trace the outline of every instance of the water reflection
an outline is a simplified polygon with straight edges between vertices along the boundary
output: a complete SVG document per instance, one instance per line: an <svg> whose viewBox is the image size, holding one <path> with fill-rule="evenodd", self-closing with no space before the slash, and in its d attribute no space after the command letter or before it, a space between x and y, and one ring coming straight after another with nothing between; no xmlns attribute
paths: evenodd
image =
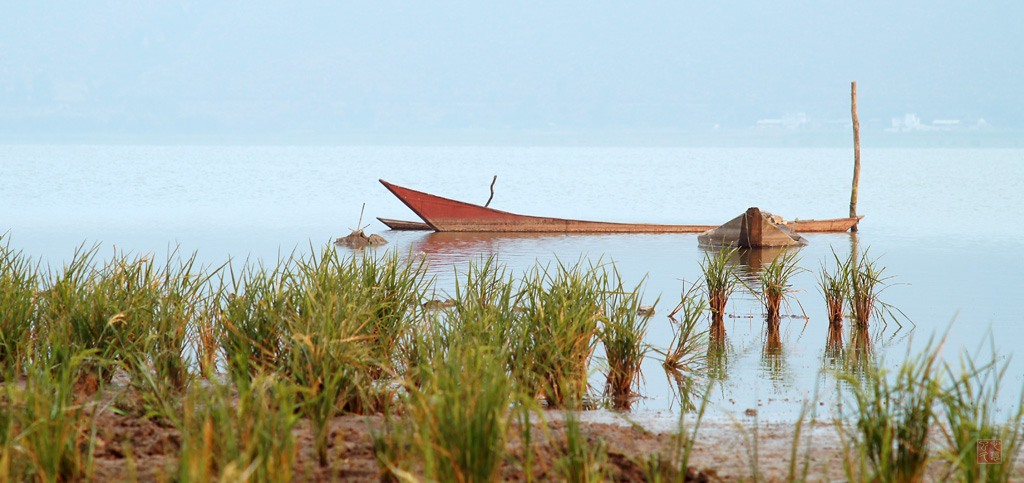
<svg viewBox="0 0 1024 483"><path fill-rule="evenodd" d="M783 339L781 332L781 320L789 315L764 320L764 326L756 326L757 313L765 314L757 298L750 295L761 290L759 276L772 261L789 250L807 250L807 247L739 249L726 260L745 285L735 301L731 300L724 319L702 318L701 325L707 322L707 345L699 347L696 352L704 367L680 372L666 371L667 383L662 390L672 393L671 405L678 401L682 410L691 411L699 404L709 384L725 382L731 386L746 380L752 375L762 381L762 386L777 394L791 391L800 377L802 345L799 340ZM552 253L559 254L567 246L570 253L614 253L614 247L632 253L637 245L673 245L679 240L690 242L684 237L649 237L618 235L529 234L500 233L418 233L395 235L407 244L412 253L430 259L432 274L438 276L441 287L451 282L452 268L461 273L465 265L496 253L501 263L517 269L531 266ZM821 322L813 339L825 339L825 354L820 362L831 374L840 376L842 385L862 377L875 363L876 346L886 346L882 332L846 331L842 322L836 325L815 317ZM695 251L714 257L722 248L702 247ZM681 270L673 264L672 276L694 276L693 272ZM853 251L858 250L856 236L850 236L849 242ZM726 335L725 320L732 320L728 328L733 338ZM748 331L746 319L754 322ZM741 315L749 307L751 315ZM883 335L892 338L891 330ZM845 245L847 238L838 240Z"/></svg>
<svg viewBox="0 0 1024 483"><path fill-rule="evenodd" d="M723 345L726 338L726 331L724 323L724 313L717 311L711 311L711 320L708 334L710 340L715 341L715 340L720 341Z"/></svg>
<svg viewBox="0 0 1024 483"><path fill-rule="evenodd" d="M825 351L825 356L835 358L842 354L843 346L843 332L841 323L838 325L834 324L830 324L827 335L827 339Z"/></svg>
<svg viewBox="0 0 1024 483"><path fill-rule="evenodd" d="M853 327L851 330L851 340L850 349L858 353L869 354L872 350L872 342L868 329L861 327Z"/></svg>
<svg viewBox="0 0 1024 483"><path fill-rule="evenodd" d="M843 340L843 330L830 327L822 363L824 369L830 371L839 378L842 383L845 379L862 380L866 374L876 369L876 360L874 352L874 343L868 330L854 327L850 329L849 341L844 347Z"/></svg>
<svg viewBox="0 0 1024 483"><path fill-rule="evenodd" d="M674 402L678 402L680 410L685 413L694 412L697 408L699 403L703 398L708 388L707 381L693 373L687 374L678 371L668 370L665 375L669 380L669 387L672 392L672 398Z"/></svg>
<svg viewBox="0 0 1024 483"><path fill-rule="evenodd" d="M763 343L761 354L760 369L766 378L772 382L773 389L778 392L788 386L786 374L787 365L778 323L777 320L773 325L769 320Z"/></svg>
<svg viewBox="0 0 1024 483"><path fill-rule="evenodd" d="M716 326L712 324L712 331L709 332L709 339L707 351L707 359L708 377L713 380L724 381L728 377L731 346L725 334L724 326L720 326L720 330L716 330Z"/></svg>
<svg viewBox="0 0 1024 483"><path fill-rule="evenodd" d="M501 262L517 268L529 268L539 259L544 259L556 254L568 252L575 255L593 253L595 260L608 253L610 247L623 246L636 240L639 235L605 234L520 233L489 233L469 232L465 233L443 232L428 232L411 236L406 234L412 252L422 253L429 258L432 266L440 268L461 267L469 262L494 254L499 254Z"/></svg>
<svg viewBox="0 0 1024 483"><path fill-rule="evenodd" d="M466 255L474 255L482 253L494 253L504 244L511 242L524 241L534 242L544 238L549 238L556 235L540 233L485 233L428 232L412 243L413 250L427 253L433 258L439 258L443 261L449 257L457 257L449 261L456 262L464 260Z"/></svg>
<svg viewBox="0 0 1024 483"><path fill-rule="evenodd" d="M752 289L760 285L759 276L764 267L768 265L780 255L790 250L799 250L803 246L791 246L787 247L743 248L737 250L729 257L729 263L737 267L737 275ZM700 245L700 249L712 256L727 252L731 247L710 246Z"/></svg>

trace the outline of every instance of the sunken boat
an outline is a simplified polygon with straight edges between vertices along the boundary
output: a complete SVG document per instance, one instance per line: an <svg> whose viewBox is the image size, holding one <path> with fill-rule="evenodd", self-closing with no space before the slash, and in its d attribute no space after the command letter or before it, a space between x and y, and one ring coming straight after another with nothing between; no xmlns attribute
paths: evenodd
<svg viewBox="0 0 1024 483"><path fill-rule="evenodd" d="M719 225L679 225L632 223L617 223L531 216L512 213L470 203L454 200L396 185L381 179L380 183L422 219L425 226L418 227L440 232L505 232L509 233L524 232L575 233L706 233ZM839 232L848 230L855 225L861 217L844 219L784 221L781 225L792 231L806 232ZM385 219L378 218L387 225L392 226Z"/></svg>
<svg viewBox="0 0 1024 483"><path fill-rule="evenodd" d="M780 247L803 245L807 243L806 239L785 225L780 218L763 211L756 207L751 207L742 214L716 228L705 231L698 236L698 243L707 246L732 246L742 248L757 248Z"/></svg>

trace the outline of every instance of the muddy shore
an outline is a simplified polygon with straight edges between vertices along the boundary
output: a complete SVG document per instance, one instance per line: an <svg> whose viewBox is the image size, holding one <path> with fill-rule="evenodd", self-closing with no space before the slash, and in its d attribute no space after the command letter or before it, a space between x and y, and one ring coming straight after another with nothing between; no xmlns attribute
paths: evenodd
<svg viewBox="0 0 1024 483"><path fill-rule="evenodd" d="M834 423L812 422L798 425L779 421L762 422L742 414L735 418L718 415L702 420L689 463L686 482L799 481L820 482L848 480L843 460L857 464L854 458L846 459L843 440ZM94 443L92 481L167 481L173 479L181 443L181 436L170 424L117 410L110 404L99 404L94 409L96 432ZM292 470L294 481L335 481L380 482L382 474L373 452L373 434L384 426L384 416L378 416L343 415L331 419L328 466L320 466L313 456L313 433L309 420L301 420L294 429L296 459ZM654 454L670 457L674 446L676 421L666 418L631 421L629 416L605 411L586 411L580 414L581 429L589 445L602 445L606 454L610 481L635 482L650 481L646 464ZM533 481L561 481L556 472L556 461L562 453L560 442L565 426L561 411L546 411L532 421L535 429ZM512 435L508 446L509 454L501 469L504 481L527 481L522 462L522 442ZM945 464L937 457L929 466L927 481L942 481L947 477ZM686 417L684 423L687 433L693 430L694 417ZM1019 476L1024 474L1024 463L1014 461ZM794 442L798 428L800 432L794 463Z"/></svg>

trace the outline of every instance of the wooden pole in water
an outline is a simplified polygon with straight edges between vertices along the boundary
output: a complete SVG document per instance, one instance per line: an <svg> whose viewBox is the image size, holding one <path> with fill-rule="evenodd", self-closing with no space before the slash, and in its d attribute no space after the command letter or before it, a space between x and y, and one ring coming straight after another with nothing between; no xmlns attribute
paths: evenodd
<svg viewBox="0 0 1024 483"><path fill-rule="evenodd" d="M858 188L860 172L860 157L859 134L859 121L857 111L857 97L856 82L852 82L851 87L851 105L854 140L854 170L850 206L850 217L854 219L857 215L856 209L858 193ZM858 229L856 222L849 230L855 233Z"/></svg>

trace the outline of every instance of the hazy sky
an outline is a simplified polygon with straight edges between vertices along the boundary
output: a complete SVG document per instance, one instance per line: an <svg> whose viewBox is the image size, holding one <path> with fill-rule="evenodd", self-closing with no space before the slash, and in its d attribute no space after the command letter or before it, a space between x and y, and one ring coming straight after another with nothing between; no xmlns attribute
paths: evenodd
<svg viewBox="0 0 1024 483"><path fill-rule="evenodd" d="M849 81L857 80L862 119L884 120L914 112L924 119L984 119L993 126L1024 128L1024 1L780 1L570 2L342 1L111 1L9 1L0 6L0 136L132 136L319 135L343 132L413 132L443 130L687 130L745 128L759 120L801 112L814 119L849 119Z"/></svg>

